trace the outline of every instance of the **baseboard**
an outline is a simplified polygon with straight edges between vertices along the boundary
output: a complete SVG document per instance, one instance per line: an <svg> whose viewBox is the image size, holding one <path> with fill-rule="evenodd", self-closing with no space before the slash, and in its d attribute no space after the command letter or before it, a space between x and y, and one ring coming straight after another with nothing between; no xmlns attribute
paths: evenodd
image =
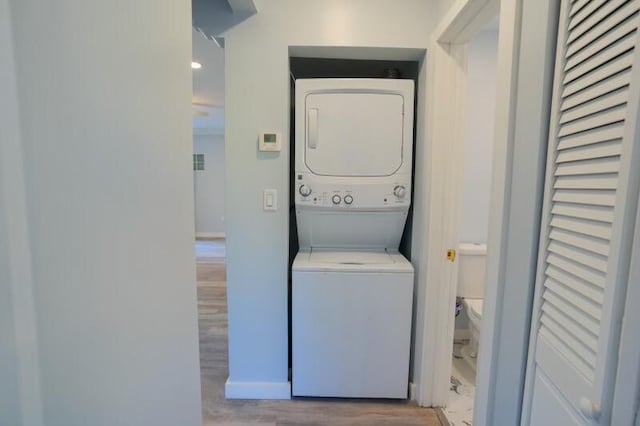
<svg viewBox="0 0 640 426"><path fill-rule="evenodd" d="M196 235L196 239L224 239L226 236L225 232L196 232L195 237Z"/></svg>
<svg viewBox="0 0 640 426"><path fill-rule="evenodd" d="M276 400L291 399L291 382L235 382L227 379L225 386L225 397L228 399L267 399Z"/></svg>
<svg viewBox="0 0 640 426"><path fill-rule="evenodd" d="M451 426L451 424L448 420L442 408L438 407L434 409L436 413L436 415L442 426Z"/></svg>
<svg viewBox="0 0 640 426"><path fill-rule="evenodd" d="M418 400L417 399L416 390L416 385L412 382L410 382L409 385L409 400L414 401Z"/></svg>

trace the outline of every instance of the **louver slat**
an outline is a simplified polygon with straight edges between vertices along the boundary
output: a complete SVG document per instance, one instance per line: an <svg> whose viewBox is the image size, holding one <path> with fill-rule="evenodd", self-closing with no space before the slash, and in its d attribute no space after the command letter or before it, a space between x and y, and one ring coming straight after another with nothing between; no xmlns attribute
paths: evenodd
<svg viewBox="0 0 640 426"><path fill-rule="evenodd" d="M576 338L577 343L587 348L590 356L583 357L593 366L595 366L595 354L597 351L597 336L585 329L577 319L589 318L579 311L578 316L573 318L568 314L574 311L562 311L556 303L558 299L549 295L548 289L543 296L545 300L541 310L558 324L558 329L561 329L565 332Z"/></svg>
<svg viewBox="0 0 640 426"><path fill-rule="evenodd" d="M559 163L565 163L567 162L615 156L621 155L621 140L616 141L608 141L583 147L579 147L560 151L556 161Z"/></svg>
<svg viewBox="0 0 640 426"><path fill-rule="evenodd" d="M584 326L593 333L597 334L602 311L600 305L587 298L583 295L573 290L554 280L549 278L545 283L545 287L552 291L559 299L557 304L567 310L572 312L572 316L576 318L581 317L582 313L591 318L585 318ZM582 312L580 313L574 312L574 308Z"/></svg>
<svg viewBox="0 0 640 426"><path fill-rule="evenodd" d="M593 0L589 5L589 10L590 14L586 13L580 15L576 14L570 19L569 26L570 31L567 40L569 44L580 37L584 36L585 32L592 31L603 34L609 27L606 22L603 22L609 15L625 3L627 0ZM580 18L588 14L584 20ZM596 25L601 23L604 25Z"/></svg>
<svg viewBox="0 0 640 426"><path fill-rule="evenodd" d="M613 59L605 65L600 68L582 76L578 79L574 80L567 84L566 83L562 89L562 97L565 98L573 94L581 91L631 67L633 62L633 55L631 51L629 51Z"/></svg>
<svg viewBox="0 0 640 426"><path fill-rule="evenodd" d="M616 189L618 181L617 176L614 172L609 174L582 175L580 176L558 176L555 181L554 186L555 189Z"/></svg>
<svg viewBox="0 0 640 426"><path fill-rule="evenodd" d="M608 16L600 23L600 27L605 26L612 29L617 27L626 20L633 16L638 10L638 5L634 2L629 2ZM568 45L566 53L566 57L568 58L595 41L601 38L609 32L606 31L590 31Z"/></svg>
<svg viewBox="0 0 640 426"><path fill-rule="evenodd" d="M586 89L566 98L562 102L561 110L565 111L574 107L598 98L598 97L625 87L629 85L630 70L628 69L621 72L601 81Z"/></svg>
<svg viewBox="0 0 640 426"><path fill-rule="evenodd" d="M626 20L616 27L614 28L604 35L596 39L574 55L568 58L565 65L565 70L570 70L576 66L593 57L618 41L626 37L630 37L636 29L635 22L632 20Z"/></svg>
<svg viewBox="0 0 640 426"><path fill-rule="evenodd" d="M566 242L566 243L578 246L595 253L605 256L609 255L609 242L605 239L603 239L557 228L552 228L550 232L549 238L555 240Z"/></svg>
<svg viewBox="0 0 640 426"><path fill-rule="evenodd" d="M601 307L604 299L602 289L575 276L567 272L552 265L550 265L546 271L546 275L551 278L574 291L589 299Z"/></svg>
<svg viewBox="0 0 640 426"><path fill-rule="evenodd" d="M615 157L610 157L606 158L600 158L576 162L564 163L558 164L555 172L555 176L580 175L591 175L603 173L617 173L619 170L619 160Z"/></svg>
<svg viewBox="0 0 640 426"><path fill-rule="evenodd" d="M596 54L565 73L564 82L565 84L571 82L579 77L593 72L597 72L599 68L614 58L621 55L629 50L633 49L635 42L635 32L625 36L614 44Z"/></svg>
<svg viewBox="0 0 640 426"><path fill-rule="evenodd" d="M617 106L597 114L593 114L562 125L559 132L558 136L561 137L593 129L613 123L624 120L626 109L624 106Z"/></svg>
<svg viewBox="0 0 640 426"><path fill-rule="evenodd" d="M564 112L562 115L561 124L563 124L602 112L619 106L625 104L628 96L627 90L621 88L619 90L605 94L591 101L584 103Z"/></svg>
<svg viewBox="0 0 640 426"><path fill-rule="evenodd" d="M555 241L551 241L548 248L549 252L554 253L593 269L595 269L603 273L606 273L607 267L607 258L603 256L599 257L592 253L574 246Z"/></svg>
<svg viewBox="0 0 640 426"><path fill-rule="evenodd" d="M551 225L557 228L603 239L609 240L611 236L610 224L600 222L584 220L580 219L562 216L554 216L551 221Z"/></svg>
<svg viewBox="0 0 640 426"><path fill-rule="evenodd" d="M623 126L621 121L613 124L601 127L561 138L557 146L558 150L568 149L569 148L614 140L622 138Z"/></svg>
<svg viewBox="0 0 640 426"><path fill-rule="evenodd" d="M559 189L555 191L554 190L553 201L562 201L572 203L587 204L599 206L613 206L615 202L615 191L607 190L589 191L591 190L571 190Z"/></svg>
<svg viewBox="0 0 640 426"><path fill-rule="evenodd" d="M582 342L573 334L561 326L559 322L548 314L548 304L545 310L543 304L543 312L540 320L543 326L559 339L567 349L568 353L572 353L583 361L589 368L592 371L595 365L595 354L587 345Z"/></svg>
<svg viewBox="0 0 640 426"><path fill-rule="evenodd" d="M611 223L613 220L613 208L607 207L603 207L557 202L553 204L552 210L552 214L557 215L575 217L573 218L587 219Z"/></svg>

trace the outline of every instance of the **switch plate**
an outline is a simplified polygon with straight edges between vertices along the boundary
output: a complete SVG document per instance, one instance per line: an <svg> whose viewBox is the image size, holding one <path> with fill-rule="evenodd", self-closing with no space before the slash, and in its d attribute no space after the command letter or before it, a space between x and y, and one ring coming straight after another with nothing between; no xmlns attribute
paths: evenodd
<svg viewBox="0 0 640 426"><path fill-rule="evenodd" d="M276 211L278 206L277 193L277 189L265 189L263 193L263 211Z"/></svg>

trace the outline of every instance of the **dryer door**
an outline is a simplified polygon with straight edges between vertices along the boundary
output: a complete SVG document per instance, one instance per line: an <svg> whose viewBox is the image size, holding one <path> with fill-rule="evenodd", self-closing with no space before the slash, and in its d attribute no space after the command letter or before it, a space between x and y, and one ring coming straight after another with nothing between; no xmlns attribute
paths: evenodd
<svg viewBox="0 0 640 426"><path fill-rule="evenodd" d="M335 92L333 93L313 93L308 95L305 102L306 124L305 163L313 174L327 176L388 176L393 174L402 166L403 156L402 148L403 136L403 98L400 94L381 93Z"/></svg>

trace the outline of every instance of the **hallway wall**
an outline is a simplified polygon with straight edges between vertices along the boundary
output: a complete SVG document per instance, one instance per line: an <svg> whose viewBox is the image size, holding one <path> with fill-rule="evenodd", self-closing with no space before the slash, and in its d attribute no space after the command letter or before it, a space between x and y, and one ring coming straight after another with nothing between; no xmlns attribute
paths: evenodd
<svg viewBox="0 0 640 426"><path fill-rule="evenodd" d="M28 235L27 216L17 88L13 30L9 0L0 0L0 286L0 425L23 426L43 426L35 312L33 304L33 283L31 277L31 262Z"/></svg>
<svg viewBox="0 0 640 426"><path fill-rule="evenodd" d="M191 159L191 3L162 0L117 1L113 2L10 0L20 115L29 238L37 323L39 365L44 424L53 426L174 425L201 426L197 310L193 243L194 233Z"/></svg>
<svg viewBox="0 0 640 426"><path fill-rule="evenodd" d="M327 1L297 0L255 1L259 12L225 33L226 95L226 220L228 267L229 338L230 369L227 396L289 398L287 280L289 215L288 208L289 180L289 50L290 46L365 47L426 49L436 16L435 2L409 0L399 3L381 0ZM266 130L282 132L283 150L279 153L257 152L258 133ZM262 206L262 193L267 187L278 190L279 210L274 212L264 212ZM418 102L424 107L426 76L421 73L423 79ZM362 50L352 49L350 54L362 54ZM426 133L421 127L418 131L419 138ZM425 124L420 116L418 126Z"/></svg>
<svg viewBox="0 0 640 426"><path fill-rule="evenodd" d="M224 193L225 177L225 146L224 135L193 135L193 154L204 154L205 170L199 171L194 171L195 221L195 227L196 237L224 237L225 229L224 217L225 201Z"/></svg>

